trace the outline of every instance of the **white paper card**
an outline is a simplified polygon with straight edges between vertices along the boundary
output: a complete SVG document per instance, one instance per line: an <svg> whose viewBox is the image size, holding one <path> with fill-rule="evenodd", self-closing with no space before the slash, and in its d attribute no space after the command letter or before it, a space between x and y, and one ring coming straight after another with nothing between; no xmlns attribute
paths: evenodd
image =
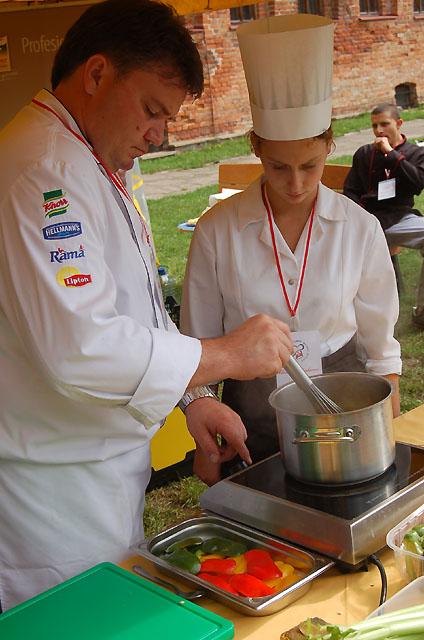
<svg viewBox="0 0 424 640"><path fill-rule="evenodd" d="M292 334L294 345L294 351L292 355L309 375L317 375L322 373L322 368L320 342L319 331L299 331ZM289 376L283 369L277 376L277 388L293 380Z"/></svg>
<svg viewBox="0 0 424 640"><path fill-rule="evenodd" d="M396 182L395 178L390 178L392 179L388 179L378 182L378 201L383 200L395 197L396 193Z"/></svg>

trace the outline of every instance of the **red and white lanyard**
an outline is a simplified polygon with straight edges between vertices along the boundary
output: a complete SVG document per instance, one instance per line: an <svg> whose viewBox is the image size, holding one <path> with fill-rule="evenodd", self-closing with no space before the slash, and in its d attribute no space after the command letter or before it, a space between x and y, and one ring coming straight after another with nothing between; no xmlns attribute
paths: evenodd
<svg viewBox="0 0 424 640"><path fill-rule="evenodd" d="M305 248L302 262L301 273L294 305L292 307L287 293L276 244L274 226L275 223L270 203L267 194L265 184L261 185L263 203L266 209L273 247L275 260L280 281L285 301L289 310L291 317L295 316L300 302L309 250L315 210L316 198L315 198L310 215Z"/></svg>
<svg viewBox="0 0 424 640"><path fill-rule="evenodd" d="M50 106L34 98L31 101L36 105L53 114L72 135L82 143L83 143L103 169L111 182L116 188L119 191L120 195L127 199L134 207L137 210L133 203L133 201L121 179L109 169L98 155L92 148L84 137L72 129L62 117ZM147 243L150 247L150 236L146 225L141 215L140 218L143 229L143 236L146 240Z"/></svg>

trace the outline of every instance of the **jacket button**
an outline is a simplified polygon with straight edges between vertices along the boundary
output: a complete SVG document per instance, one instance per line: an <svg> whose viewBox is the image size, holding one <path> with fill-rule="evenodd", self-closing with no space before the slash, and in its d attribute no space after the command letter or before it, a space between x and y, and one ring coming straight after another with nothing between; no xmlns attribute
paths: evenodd
<svg viewBox="0 0 424 640"><path fill-rule="evenodd" d="M288 284L292 286L293 285L294 285L296 281L295 280L291 278L291 279L288 280Z"/></svg>

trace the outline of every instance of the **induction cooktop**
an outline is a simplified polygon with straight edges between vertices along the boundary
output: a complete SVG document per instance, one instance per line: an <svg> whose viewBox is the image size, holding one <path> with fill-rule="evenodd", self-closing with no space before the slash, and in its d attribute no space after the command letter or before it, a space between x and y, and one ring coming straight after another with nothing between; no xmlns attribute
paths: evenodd
<svg viewBox="0 0 424 640"><path fill-rule="evenodd" d="M282 459L279 453L223 480L206 490L201 497L202 508L329 556L349 565L355 565L385 546L386 533L397 523L424 502L424 449L398 443L394 462L385 473L370 481L354 485L315 485L303 483L293 478L285 471Z"/></svg>

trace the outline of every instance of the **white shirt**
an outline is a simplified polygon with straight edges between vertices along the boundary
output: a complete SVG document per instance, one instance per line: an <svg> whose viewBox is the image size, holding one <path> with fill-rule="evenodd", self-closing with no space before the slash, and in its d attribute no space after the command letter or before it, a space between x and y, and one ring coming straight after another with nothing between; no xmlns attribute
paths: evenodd
<svg viewBox="0 0 424 640"><path fill-rule="evenodd" d="M392 335L398 315L398 300L395 278L386 241L378 220L347 198L319 184L309 252L299 306L295 319L291 318L283 294L276 266L269 226L258 179L244 191L217 204L198 221L190 249L183 296L181 327L187 335L210 337L226 334L252 315L265 313L289 323L293 330L319 330L322 356L332 354L344 345L356 332L360 351L365 360L367 370L376 374L401 373L400 346ZM292 307L296 298L306 242L307 224L293 254L278 229L274 224L278 252L287 291Z"/></svg>
<svg viewBox="0 0 424 640"><path fill-rule="evenodd" d="M160 306L160 297L154 258L143 235L141 222L134 205L125 201L137 238L138 246L131 235L130 227L118 203L122 201L89 149L72 135L57 118L34 104L29 104L0 134L0 371L0 457L8 459L72 462L107 458L139 446L146 437L146 429L162 421L180 399L200 360L200 341L180 335ZM48 91L42 91L36 98L52 107L79 134L78 127L68 112ZM89 281L81 286L71 286L85 279L64 280L77 271ZM76 233L59 239L61 230L56 225L73 223L64 233ZM63 212L53 216L60 206L63 199ZM68 439L66 447L61 446L63 435ZM53 190L58 192L56 199L50 195Z"/></svg>
<svg viewBox="0 0 424 640"><path fill-rule="evenodd" d="M145 490L150 476L150 438L183 394L202 356L200 340L180 335L163 310L155 262L135 208L129 200L124 202L85 144L77 140L54 115L31 103L0 134L0 513L0 599L6 609L103 560L120 562L143 534L142 517ZM73 118L51 94L43 90L35 98L53 108L73 130L80 133Z"/></svg>

